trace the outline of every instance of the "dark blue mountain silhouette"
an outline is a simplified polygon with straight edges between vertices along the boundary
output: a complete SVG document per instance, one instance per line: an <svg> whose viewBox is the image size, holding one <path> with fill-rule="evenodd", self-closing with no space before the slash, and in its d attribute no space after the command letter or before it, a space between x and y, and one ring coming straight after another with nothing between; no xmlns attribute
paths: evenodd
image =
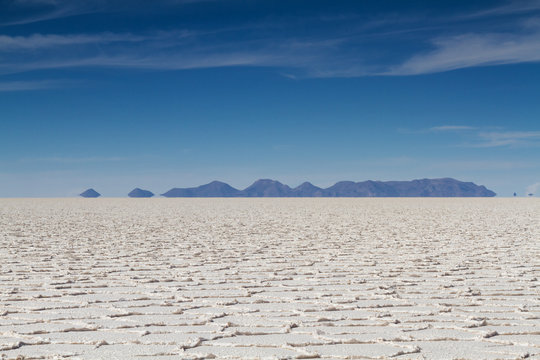
<svg viewBox="0 0 540 360"><path fill-rule="evenodd" d="M240 196L240 191L236 189L225 183L218 181L214 181L212 182L198 187L188 188L174 188L161 195L163 196L168 197L235 197Z"/></svg>
<svg viewBox="0 0 540 360"><path fill-rule="evenodd" d="M286 197L291 196L292 189L288 186L283 184L278 181L267 179L261 179L256 181L251 185L245 189L241 192L241 196L250 197Z"/></svg>
<svg viewBox="0 0 540 360"><path fill-rule="evenodd" d="M96 198L102 195L98 193L98 192L91 188L90 188L80 194L81 197L88 198Z"/></svg>
<svg viewBox="0 0 540 360"><path fill-rule="evenodd" d="M362 182L344 181L339 182L328 188L324 189L317 187L307 181L294 189L275 180L265 179L258 180L244 190L238 190L223 182L215 181L208 184L192 188L174 188L161 195L167 197L492 197L497 194L483 186L479 186L471 182L464 182L449 178L442 178L438 179L424 179L408 181L366 181Z"/></svg>
<svg viewBox="0 0 540 360"><path fill-rule="evenodd" d="M151 192L147 190L144 190L139 188L135 188L129 193L128 194L129 197L136 198L149 198L154 196L155 195Z"/></svg>
<svg viewBox="0 0 540 360"><path fill-rule="evenodd" d="M292 190L292 192L290 196L297 197L320 197L324 196L324 190L316 186L315 186L309 182L305 182L300 185Z"/></svg>

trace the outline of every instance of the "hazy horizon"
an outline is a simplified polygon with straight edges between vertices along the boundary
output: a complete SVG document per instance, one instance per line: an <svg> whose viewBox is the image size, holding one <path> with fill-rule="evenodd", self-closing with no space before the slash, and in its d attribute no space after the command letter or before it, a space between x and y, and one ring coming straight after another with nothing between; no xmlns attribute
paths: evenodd
<svg viewBox="0 0 540 360"><path fill-rule="evenodd" d="M163 197L162 195L169 190L177 188L183 188L185 189L190 188L194 189L203 185L207 185L214 182L220 182L231 186L236 190L242 191L255 184L256 182L269 180L274 182L275 181L294 189L307 182L324 190L342 181L364 182L362 181L387 182L382 180L365 180L361 181L347 180L341 180L326 186L322 186L313 183L307 180L293 185L282 182L277 179L272 179L268 178L266 179L257 179L245 186L237 186L218 180L214 180L207 183L190 186L175 186L163 191L156 191L153 189L136 186L121 194L103 194L94 187L89 187L82 190L80 192L92 190L99 192L99 197L112 198L119 198L128 197L128 192L137 189L151 191L154 198ZM22 196L19 198L56 198L77 197L81 196L81 192L76 194L71 194L64 196ZM403 180L407 182L414 180L427 180L425 179L412 179L408 180ZM474 184L478 186L485 186L482 184ZM523 194L522 197L528 197L527 194ZM356 196L359 197L372 197L370 196ZM396 196L399 197L412 197L410 196ZM335 196L338 197L349 197L347 196ZM394 197L392 196L380 196L383 197ZM18 198L16 197L5 197L8 198ZM427 179L430 180L438 180L436 179ZM497 193L495 196L500 197ZM391 182L395 180L387 180ZM487 186L486 189L491 190ZM200 196L192 196L196 198ZM183 195L178 197L184 197ZM456 180L460 179L453 179Z"/></svg>

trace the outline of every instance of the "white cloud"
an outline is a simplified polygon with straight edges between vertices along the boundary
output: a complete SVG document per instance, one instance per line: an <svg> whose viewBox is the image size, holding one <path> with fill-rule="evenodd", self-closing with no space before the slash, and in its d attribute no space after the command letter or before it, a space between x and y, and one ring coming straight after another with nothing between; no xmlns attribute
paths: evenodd
<svg viewBox="0 0 540 360"><path fill-rule="evenodd" d="M58 35L54 34L35 34L27 36L14 36L0 35L0 50L7 54L0 62L0 72L7 73L53 68L84 67L114 67L168 69L187 69L232 66L264 66L293 69L297 73L312 77L351 77L381 75L394 76L415 75L448 71L463 68L540 61L540 32L519 35L513 34L469 34L433 40L434 49L426 53L415 55L399 65L386 65L382 71L381 66L370 64L358 54L345 54L347 40L338 37L319 39L285 39L259 38L251 40L223 40L218 43L206 44L203 38L206 34L186 31L172 31L138 35L115 33Z"/></svg>
<svg viewBox="0 0 540 360"><path fill-rule="evenodd" d="M430 128L431 129L428 130L437 132L444 131L454 131L473 130L477 128L471 126L451 125L441 125L443 126L438 126Z"/></svg>
<svg viewBox="0 0 540 360"><path fill-rule="evenodd" d="M0 49L9 54L0 61L0 74L14 73L37 70L82 67L105 67L176 70L183 69L209 68L235 66L264 66L303 69L304 72L312 71L327 61L328 54L339 47L341 39L302 40L294 39L279 41L272 39L261 39L238 41L225 40L218 43L206 44L200 38L217 32L194 32L178 31L158 32L141 35L110 33L66 35L36 34L28 36L0 36Z"/></svg>
<svg viewBox="0 0 540 360"><path fill-rule="evenodd" d="M507 131L505 132L480 132L478 135L482 141L472 146L475 147L489 147L512 146L527 146L540 145L540 131Z"/></svg>
<svg viewBox="0 0 540 360"><path fill-rule="evenodd" d="M510 15L514 14L527 13L534 11L540 10L540 0L520 0L516 1L514 0L502 5L491 8L484 10L471 13L460 17L460 18L465 19L471 19L483 17L488 17Z"/></svg>
<svg viewBox="0 0 540 360"><path fill-rule="evenodd" d="M79 15L85 14L94 13L103 9L105 2L100 0L88 1L83 1L43 0L16 0L7 6L11 6L17 9L23 9L27 10L29 8L33 10L27 15L18 18L8 22L0 23L0 26L20 25L55 19Z"/></svg>
<svg viewBox="0 0 540 360"><path fill-rule="evenodd" d="M0 82L0 92L26 91L58 88L72 85L76 82L71 81L59 80L43 80L39 81L18 81Z"/></svg>
<svg viewBox="0 0 540 360"><path fill-rule="evenodd" d="M39 10L30 14L8 22L0 23L0 26L22 25L32 23L62 18L87 14L111 12L112 11L126 11L134 7L134 1L118 0L88 0L84 1L72 0L13 0L7 5L19 9L28 9ZM187 4L203 2L217 1L219 0L161 0L159 3L171 6L181 6ZM145 6L151 6L144 2L140 2Z"/></svg>
<svg viewBox="0 0 540 360"><path fill-rule="evenodd" d="M77 46L95 43L105 44L113 42L136 42L148 39L148 37L131 35L131 34L100 33L102 34L75 34L71 35L41 34L35 34L28 36L12 36L0 35L0 50L5 51L12 51L49 49L57 47Z"/></svg>
<svg viewBox="0 0 540 360"><path fill-rule="evenodd" d="M20 160L23 162L38 162L57 163L74 164L78 163L111 162L115 162L124 161L129 158L116 156L101 157L95 156L93 157L54 157L32 158L25 158Z"/></svg>
<svg viewBox="0 0 540 360"><path fill-rule="evenodd" d="M483 148L511 146L516 147L525 147L540 146L540 131L533 130L527 131L503 131L503 128L491 126L478 127L457 125L442 125L420 130L397 129L402 133L411 134L442 133L453 133L454 137L466 139L470 142L456 145L462 147L470 147Z"/></svg>
<svg viewBox="0 0 540 360"><path fill-rule="evenodd" d="M441 72L479 66L488 66L540 61L540 20L530 15L521 17L519 21L513 20L513 30L505 33L485 33L471 32L448 36L434 36L428 27L419 27L416 20L409 23L401 21L397 29L393 29L383 36L394 38L408 32L419 32L414 49L420 41L432 47L426 51L415 51L404 60L396 60L391 51L387 54L383 51L377 61L370 58L372 52L365 52L364 40L372 41L381 36L381 32L373 32L368 25L358 26L351 30L337 30L326 35L319 34L297 38L292 27L289 35L278 35L270 29L286 25L279 21L244 24L228 29L213 29L207 32L165 31L142 34L110 33L84 34L35 34L27 36L0 35L0 50L3 54L0 64L0 74L12 73L44 69L82 67L102 67L164 69L188 69L233 66L258 66L279 68L280 72L292 78L313 77L407 76ZM13 2L21 7L39 4L49 9L32 21L39 19L122 9L129 12L129 2L97 0L89 2L57 0L20 0ZM481 13L469 14L472 18L511 13L525 14L527 9L540 9L540 0L532 2L515 2L485 10ZM456 33L451 19L438 25L438 31L447 34ZM164 0L164 4L171 6L213 0ZM387 19L370 21L375 24L379 22L395 24ZM224 36L204 36L218 33Z"/></svg>
<svg viewBox="0 0 540 360"><path fill-rule="evenodd" d="M529 169L540 169L540 164L538 163L527 161L495 160L488 160L484 159L482 160L470 160L448 161L438 161L432 165L433 168L437 168L449 170L472 171L495 171L506 170Z"/></svg>
<svg viewBox="0 0 540 360"><path fill-rule="evenodd" d="M442 72L471 67L499 65L540 61L540 32L524 34L466 34L450 37L433 39L432 44L434 49L425 53L415 55L400 65L392 67L380 75L415 75Z"/></svg>

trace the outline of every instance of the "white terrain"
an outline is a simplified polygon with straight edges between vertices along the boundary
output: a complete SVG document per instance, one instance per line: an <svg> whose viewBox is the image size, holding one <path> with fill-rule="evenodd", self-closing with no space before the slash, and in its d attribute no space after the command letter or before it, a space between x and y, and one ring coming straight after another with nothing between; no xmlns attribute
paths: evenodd
<svg viewBox="0 0 540 360"><path fill-rule="evenodd" d="M376 199L372 198L352 199L0 199L0 359L62 358L87 359L311 358L334 359L507 359L540 358L540 201L536 199Z"/></svg>

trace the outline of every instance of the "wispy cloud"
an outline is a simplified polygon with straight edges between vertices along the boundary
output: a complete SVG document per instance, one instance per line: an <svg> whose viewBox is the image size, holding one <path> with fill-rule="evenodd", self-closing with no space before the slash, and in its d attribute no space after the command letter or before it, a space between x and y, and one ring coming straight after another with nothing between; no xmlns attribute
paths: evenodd
<svg viewBox="0 0 540 360"><path fill-rule="evenodd" d="M514 0L501 5L490 8L484 10L478 11L463 15L459 18L466 19L471 19L485 17L502 16L507 15L528 13L540 10L540 0L520 0L516 1Z"/></svg>
<svg viewBox="0 0 540 360"><path fill-rule="evenodd" d="M521 160L517 161L503 160L489 160L483 159L481 160L472 160L450 161L438 161L430 165L431 167L439 169L467 171L475 170L483 170L490 171L505 170L528 169L540 169L540 164L536 162Z"/></svg>
<svg viewBox="0 0 540 360"><path fill-rule="evenodd" d="M234 66L267 66L290 70L285 72L291 76L326 77L350 77L383 75L388 76L400 76L433 73L478 66L485 66L540 61L540 32L524 35L494 34L469 34L433 40L434 50L414 56L398 65L376 65L354 53L349 53L344 50L351 40L340 37L319 39L258 39L238 41L227 41L211 44L204 43L204 35L185 31L176 31L141 35L108 33L63 35L49 34L36 34L28 36L0 36L0 50L9 54L0 61L0 72L12 73L43 69L79 67L108 67L162 69L189 69Z"/></svg>
<svg viewBox="0 0 540 360"><path fill-rule="evenodd" d="M480 66L540 62L540 22L532 16L522 16L517 20L508 20L511 26L502 27L500 32L456 31L450 20L420 25L418 19L412 22L384 18L367 20L363 26L337 26L326 32L303 32L288 23L277 21L274 24L266 21L239 24L234 29L207 29L207 31L167 30L147 33L44 34L43 32L25 36L0 35L0 50L4 54L0 60L0 74L17 73L42 69L76 68L76 67L110 67L111 68L168 70L243 66L274 67L278 72L292 78L302 77L412 76ZM91 2L65 1L65 0L16 0L13 3L20 7L37 7L42 10L36 19L26 19L25 21L38 21L37 18L69 16L75 14L123 9L128 12L129 2L97 0ZM540 0L534 2L514 2L468 15L472 17L496 16L507 13L525 14L527 9L540 9ZM397 56L391 51L392 47L377 43L377 55L365 50L375 42L403 37L415 44ZM161 0L160 4L179 5L210 0ZM315 19L303 19L302 28L309 27ZM291 26L286 32L271 31L276 27ZM432 25L447 36L433 35ZM390 28L383 31L379 27L381 23Z"/></svg>
<svg viewBox="0 0 540 360"><path fill-rule="evenodd" d="M0 92L8 92L23 91L40 90L47 89L62 88L68 86L72 86L77 83L73 81L61 80L43 80L39 81L18 81L0 82Z"/></svg>
<svg viewBox="0 0 540 360"><path fill-rule="evenodd" d="M529 147L540 146L540 131L535 130L521 131L516 131L504 130L504 128L492 126L484 126L480 127L461 125L442 125L420 130L400 129L396 130L405 134L433 134L440 133L440 136L444 136L455 141L467 141L454 145L461 147L481 148L502 147Z"/></svg>
<svg viewBox="0 0 540 360"><path fill-rule="evenodd" d="M481 140L480 142L469 146L476 147L490 147L513 146L540 146L540 131L507 131L505 132L480 132L478 135Z"/></svg>
<svg viewBox="0 0 540 360"><path fill-rule="evenodd" d="M84 34L62 35L50 34L46 35L40 34L35 34L28 36L12 36L0 35L0 51L12 51L29 50L34 51L42 49L50 49L60 47L77 46L81 46L89 44L105 44L115 42L140 42L148 39L148 36L137 36L130 34L100 33L102 34Z"/></svg>
<svg viewBox="0 0 540 360"><path fill-rule="evenodd" d="M89 163L112 162L118 162L127 160L129 158L117 156L100 157L98 156L93 156L91 157L52 157L30 158L24 158L19 161L24 162L35 162L58 163L68 164Z"/></svg>
<svg viewBox="0 0 540 360"><path fill-rule="evenodd" d="M0 23L0 26L4 26L21 25L73 16L98 12L105 8L106 2L101 0L91 1L76 1L54 0L14 0L5 5L8 7L19 10L25 10L25 15L6 22Z"/></svg>
<svg viewBox="0 0 540 360"><path fill-rule="evenodd" d="M401 133L406 134L416 134L439 133L469 133L478 129L477 127L465 125L441 125L428 128L417 129L401 128L397 128L396 130Z"/></svg>
<svg viewBox="0 0 540 360"><path fill-rule="evenodd" d="M24 9L27 14L11 21L0 23L0 26L6 26L21 25L87 14L92 14L116 11L127 11L138 8L135 1L117 0L92 0L88 1L66 0L11 0L5 5L17 10ZM203 2L217 1L219 0L155 0L152 5L157 4L169 6L180 6L188 4ZM144 2L140 2L145 6L150 6Z"/></svg>
<svg viewBox="0 0 540 360"><path fill-rule="evenodd" d="M401 64L393 67L380 75L416 75L441 72L472 67L534 62L540 61L540 31L527 34L465 34L449 37L432 39L433 50L426 53L415 55Z"/></svg>
<svg viewBox="0 0 540 360"><path fill-rule="evenodd" d="M429 128L429 131L435 132L454 131L474 130L476 129L476 127L459 125L441 125L443 126L438 126Z"/></svg>
<svg viewBox="0 0 540 360"><path fill-rule="evenodd" d="M205 43L204 37L217 32L194 32L177 30L177 31L158 32L142 35L106 33L101 34L49 35L37 34L26 36L0 36L0 49L11 52L0 63L0 73L13 73L45 69L55 69L81 67L109 67L171 70L239 66L264 66L302 69L306 72L315 70L317 66L326 62L331 49L338 49L343 39L339 38L327 38L314 40L302 39L289 39L278 41L270 39L236 40L225 40L218 43Z"/></svg>

